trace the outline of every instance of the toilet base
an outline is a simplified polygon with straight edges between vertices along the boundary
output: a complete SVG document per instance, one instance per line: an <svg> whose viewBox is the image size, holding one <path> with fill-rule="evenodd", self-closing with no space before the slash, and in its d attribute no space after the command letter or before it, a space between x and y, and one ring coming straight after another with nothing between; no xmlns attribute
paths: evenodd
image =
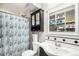
<svg viewBox="0 0 79 59"><path fill-rule="evenodd" d="M26 50L28 51L24 51L22 54L22 56L34 56L36 53L36 51L30 50Z"/></svg>

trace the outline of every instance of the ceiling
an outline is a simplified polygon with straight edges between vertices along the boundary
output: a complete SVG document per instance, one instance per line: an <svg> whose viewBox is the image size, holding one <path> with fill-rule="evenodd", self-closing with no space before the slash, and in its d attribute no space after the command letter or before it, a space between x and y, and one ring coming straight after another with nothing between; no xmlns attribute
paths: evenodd
<svg viewBox="0 0 79 59"><path fill-rule="evenodd" d="M36 6L31 3L27 3L25 6L27 11L28 9L31 13L39 9L40 8Z"/></svg>
<svg viewBox="0 0 79 59"><path fill-rule="evenodd" d="M46 10L47 10L56 6L57 5L59 4L57 3L0 3L0 9L3 8L1 9L8 10L10 13L10 11L18 15L21 14L25 14L29 15L31 13L39 9L40 8Z"/></svg>
<svg viewBox="0 0 79 59"><path fill-rule="evenodd" d="M33 12L36 11L37 9L42 8L42 9L46 9L47 8L48 9L52 8L53 7L59 4L59 3L0 3L0 7L1 5L4 6L5 5L5 6L8 6L9 5L10 6L11 5L11 7L10 8L15 8L15 11L17 8L18 10L23 10L26 11L29 10L30 12ZM37 6L38 5L38 6ZM16 7L16 8L15 8Z"/></svg>

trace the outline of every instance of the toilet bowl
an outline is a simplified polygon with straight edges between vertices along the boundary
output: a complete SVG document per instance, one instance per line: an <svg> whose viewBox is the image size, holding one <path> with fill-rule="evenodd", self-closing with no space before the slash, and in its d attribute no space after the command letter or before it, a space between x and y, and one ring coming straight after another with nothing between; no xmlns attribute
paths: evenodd
<svg viewBox="0 0 79 59"><path fill-rule="evenodd" d="M36 44L35 45L33 41L33 50L27 50L22 53L22 56L34 56L37 52L38 48Z"/></svg>
<svg viewBox="0 0 79 59"><path fill-rule="evenodd" d="M36 53L37 52L32 50L28 50L24 52L23 52L22 56L34 56Z"/></svg>
<svg viewBox="0 0 79 59"><path fill-rule="evenodd" d="M35 43L36 41L37 43L38 36L37 38L37 34L33 34L33 43L32 41L33 46L33 50L27 50L22 53L22 56L33 56L37 53L38 47Z"/></svg>

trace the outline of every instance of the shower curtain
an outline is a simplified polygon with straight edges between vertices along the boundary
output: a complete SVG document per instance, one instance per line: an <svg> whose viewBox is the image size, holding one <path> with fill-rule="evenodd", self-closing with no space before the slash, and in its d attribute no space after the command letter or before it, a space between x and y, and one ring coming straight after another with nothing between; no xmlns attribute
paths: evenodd
<svg viewBox="0 0 79 59"><path fill-rule="evenodd" d="M0 56L21 56L22 52L25 52L23 51L28 50L29 46L29 19L16 16L5 12L0 11Z"/></svg>

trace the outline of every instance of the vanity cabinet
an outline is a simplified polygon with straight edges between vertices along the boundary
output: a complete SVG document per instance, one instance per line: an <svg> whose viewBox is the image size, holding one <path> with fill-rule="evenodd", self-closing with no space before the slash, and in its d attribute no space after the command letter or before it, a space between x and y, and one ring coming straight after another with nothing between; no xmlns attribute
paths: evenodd
<svg viewBox="0 0 79 59"><path fill-rule="evenodd" d="M40 9L32 13L31 14L31 31L43 31L44 30L43 27L44 29L43 25L44 27L43 23L44 25L43 21L44 23L44 18L43 13L44 15L44 10Z"/></svg>
<svg viewBox="0 0 79 59"><path fill-rule="evenodd" d="M40 48L40 49L39 53L40 51L40 56L48 56L45 52L43 48L41 47Z"/></svg>
<svg viewBox="0 0 79 59"><path fill-rule="evenodd" d="M71 6L66 8L50 13L49 16L49 31L62 32L75 32L75 6Z"/></svg>

